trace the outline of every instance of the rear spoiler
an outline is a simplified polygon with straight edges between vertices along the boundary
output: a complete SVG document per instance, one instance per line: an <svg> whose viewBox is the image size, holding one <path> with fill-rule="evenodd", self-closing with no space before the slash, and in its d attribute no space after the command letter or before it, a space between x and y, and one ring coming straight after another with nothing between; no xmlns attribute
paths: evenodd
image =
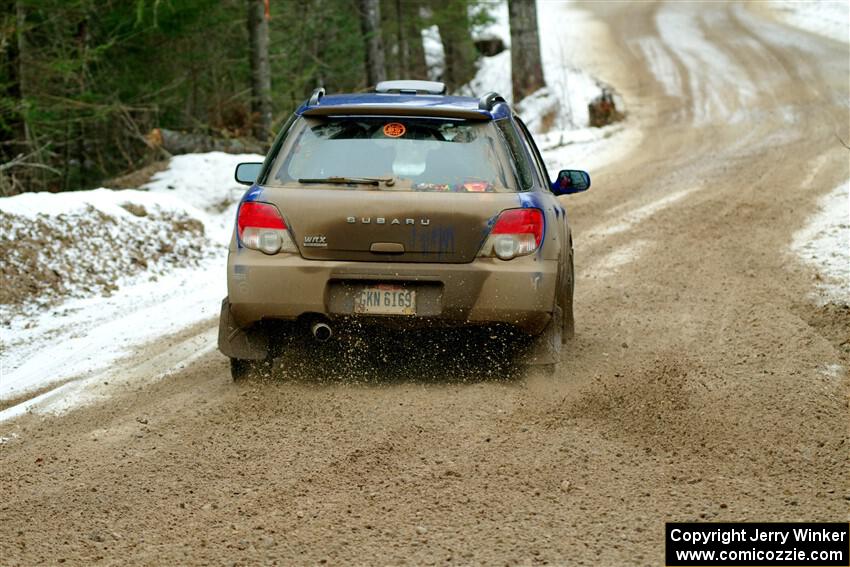
<svg viewBox="0 0 850 567"><path fill-rule="evenodd" d="M492 119L491 114L485 110L456 108L424 107L412 107L395 104L381 104L369 105L360 104L356 105L309 106L302 112L302 116L371 116L375 115L386 116L415 116L449 118L472 120L487 121Z"/></svg>

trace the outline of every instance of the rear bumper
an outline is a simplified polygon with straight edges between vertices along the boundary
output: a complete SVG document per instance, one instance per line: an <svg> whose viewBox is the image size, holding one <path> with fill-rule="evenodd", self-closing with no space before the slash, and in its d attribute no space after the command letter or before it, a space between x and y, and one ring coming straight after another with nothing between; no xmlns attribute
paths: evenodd
<svg viewBox="0 0 850 567"><path fill-rule="evenodd" d="M395 283L421 290L417 295L417 316L386 316L377 319L403 320L403 324L428 326L502 323L516 326L531 334L539 333L550 319L553 309L558 268L557 261L541 259L532 255L508 261L480 257L469 264L438 264L426 263L322 261L306 260L299 256L281 254L269 256L255 250L233 249L228 258L228 294L233 317L242 328L264 319L292 320L306 314L322 314L331 319L354 316L350 290L374 282Z"/></svg>

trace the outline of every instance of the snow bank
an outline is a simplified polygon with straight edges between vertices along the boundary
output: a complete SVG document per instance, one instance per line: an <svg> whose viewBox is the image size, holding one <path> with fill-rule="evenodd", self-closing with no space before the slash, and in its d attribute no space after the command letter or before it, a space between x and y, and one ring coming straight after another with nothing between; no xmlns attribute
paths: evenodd
<svg viewBox="0 0 850 567"><path fill-rule="evenodd" d="M230 154L219 152L181 155L172 158L167 169L154 175L151 182L145 185L144 189L159 195L173 197L185 204L191 204L196 210L200 209L203 213L194 213L204 223L208 236L214 240L226 244L230 238L236 205L246 188L234 180L234 172L237 165L243 162L263 162L264 156L256 154Z"/></svg>
<svg viewBox="0 0 850 567"><path fill-rule="evenodd" d="M124 205L136 205L144 208L192 214L193 208L183 201L174 197L152 195L146 192L137 190L122 190L118 191L102 188L94 190L60 193L26 193L12 197L0 198L0 211L8 214L31 219L81 213L91 209L97 210L107 216L130 218L134 216Z"/></svg>
<svg viewBox="0 0 850 567"><path fill-rule="evenodd" d="M541 44L541 51L545 80L552 94L560 100L562 109L557 126L560 130L583 128L589 125L588 103L601 94L603 88L610 87L584 71L578 46L587 41L581 26L564 24L574 21L571 3L538 1L538 21ZM615 97L615 101L622 112L623 102L619 97Z"/></svg>
<svg viewBox="0 0 850 567"><path fill-rule="evenodd" d="M213 152L178 156L172 159L167 170L157 173L142 190L120 190L101 189L64 193L31 193L0 199L0 319L8 321L15 311L12 307L32 308L53 305L66 299L108 294L121 287L156 278L177 268L194 268L209 258L220 257L229 239L236 206L245 188L232 178L237 163L248 161L263 161L263 156L253 154L237 155Z"/></svg>
<svg viewBox="0 0 850 567"><path fill-rule="evenodd" d="M769 0L769 6L777 17L785 23L845 43L850 43L850 3L846 0Z"/></svg>
<svg viewBox="0 0 850 567"><path fill-rule="evenodd" d="M541 43L541 56L547 88L528 97L515 107L534 134L554 128L561 130L581 128L587 126L589 118L587 104L600 94L605 85L579 68L575 65L576 55L571 47L574 40L564 28L564 11L570 7L564 3L538 2L538 21ZM472 81L459 90L460 94L479 96L485 92L497 91L512 104L512 78L510 48L492 57L482 57L478 64L478 71ZM510 30L506 1L492 3L490 11L495 20L479 33L501 37L506 45L510 46ZM544 122L540 119L548 113L555 114ZM545 99L545 103L542 107L539 102Z"/></svg>
<svg viewBox="0 0 850 567"><path fill-rule="evenodd" d="M818 201L819 212L810 218L806 226L793 235L792 250L807 264L815 269L818 282L817 286L822 295L821 300L850 303L850 180L840 185Z"/></svg>
<svg viewBox="0 0 850 567"><path fill-rule="evenodd" d="M533 134L553 175L560 168L577 168L591 170L616 160L633 146L640 137L639 131L627 128L621 123L601 128L589 128L588 104L609 86L581 69L583 53L580 49L587 39L582 37L581 26L564 26L562 22L574 20L578 12L567 2L537 1L542 63L547 86L527 97L514 106ZM491 57L483 57L479 60L477 73L472 81L460 89L458 94L478 96L489 91L497 91L512 103L511 66L510 49ZM495 35L503 39L506 45L510 44L509 20L506 0L490 4L490 13L495 20L481 31L481 35ZM621 111L625 105L622 98L615 94L615 102Z"/></svg>
<svg viewBox="0 0 850 567"><path fill-rule="evenodd" d="M58 194L36 193L0 199L0 348L0 400L14 398L67 380L95 376L157 337L170 335L217 316L221 298L226 294L225 277L226 246L232 229L236 204L246 188L232 179L236 163L263 160L258 154L234 155L215 152L177 156L141 190L101 189Z"/></svg>
<svg viewBox="0 0 850 567"><path fill-rule="evenodd" d="M83 192L26 194L0 199L0 315L7 323L16 306L24 309L55 304L70 297L83 297L110 293L142 276L145 281L170 271L177 267L192 267L212 255L210 241L205 237L203 224L198 219L199 211L173 197L132 190L118 191L99 189Z"/></svg>

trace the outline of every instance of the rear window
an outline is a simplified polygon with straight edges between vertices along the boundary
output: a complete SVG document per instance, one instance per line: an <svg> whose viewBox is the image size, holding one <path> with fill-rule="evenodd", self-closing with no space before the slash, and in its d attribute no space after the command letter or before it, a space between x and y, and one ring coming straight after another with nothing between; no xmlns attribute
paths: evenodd
<svg viewBox="0 0 850 567"><path fill-rule="evenodd" d="M357 117L349 118L327 117L302 117L295 124L275 161L269 181L278 184L301 184L304 188L327 187L315 181L330 178L393 178L389 185L381 183L380 190L456 192L516 192L517 184L502 137L491 122L416 118ZM352 188L356 183L335 185L340 188Z"/></svg>

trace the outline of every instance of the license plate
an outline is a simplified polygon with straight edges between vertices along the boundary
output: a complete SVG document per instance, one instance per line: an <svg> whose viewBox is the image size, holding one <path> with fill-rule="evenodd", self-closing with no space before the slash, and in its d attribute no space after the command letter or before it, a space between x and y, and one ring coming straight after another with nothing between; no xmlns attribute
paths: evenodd
<svg viewBox="0 0 850 567"><path fill-rule="evenodd" d="M362 288L354 297L354 313L363 314L394 315L416 315L416 302L415 291L398 286L397 285L383 285L369 286Z"/></svg>

